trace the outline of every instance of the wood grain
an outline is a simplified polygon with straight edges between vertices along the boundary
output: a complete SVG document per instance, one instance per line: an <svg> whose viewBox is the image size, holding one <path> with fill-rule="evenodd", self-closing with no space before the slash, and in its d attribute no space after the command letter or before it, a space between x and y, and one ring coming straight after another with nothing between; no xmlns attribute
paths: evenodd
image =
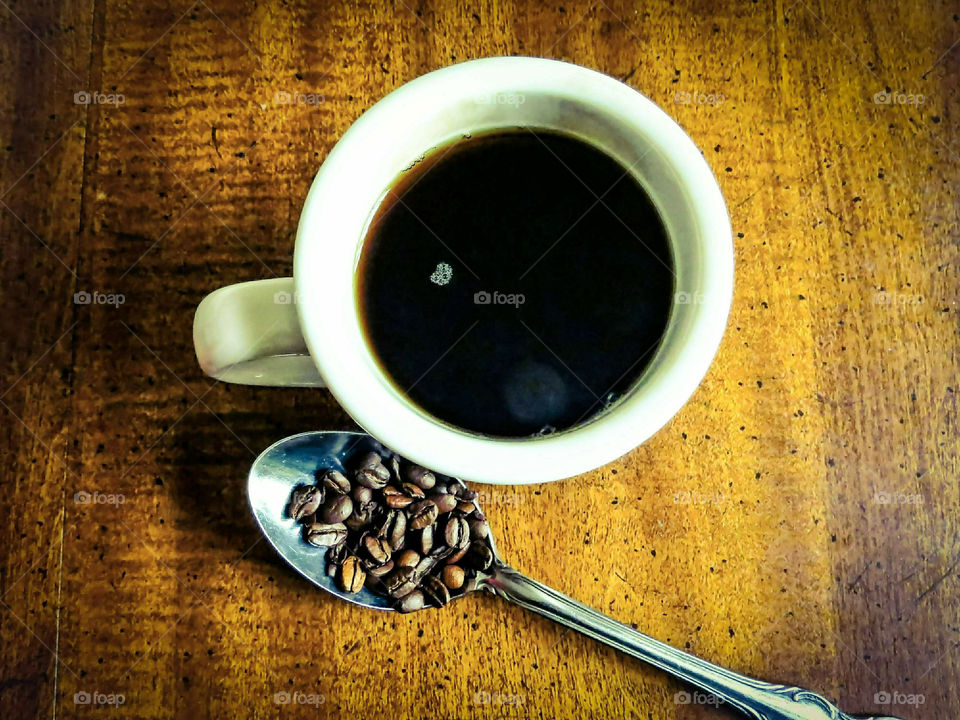
<svg viewBox="0 0 960 720"><path fill-rule="evenodd" d="M737 288L727 336L706 381L685 408L652 441L596 472L550 486L495 488L487 507L502 553L517 568L662 640L744 673L819 690L848 710L940 719L960 716L958 448L957 203L960 8L945 2L645 3L398 2L394 3L33 1L0 3L0 204L3 490L0 494L0 704L9 718L76 717L97 712L79 693L123 696L123 718L192 718L308 716L694 718L718 715L710 706L676 702L684 687L660 673L490 597L468 598L447 611L403 617L370 614L325 597L293 575L261 540L246 508L243 484L248 463L267 443L312 428L353 428L352 421L326 392L229 387L201 376L191 349L191 313L205 293L223 284L289 274L298 211L317 166L347 127L382 95L424 72L477 56L517 54L563 58L619 77L663 106L703 148L727 199L736 236ZM123 104L77 104L75 92L123 94ZM80 292L124 295L123 305L76 304ZM283 92L317 95L317 104L282 104ZM277 705L283 691L322 705ZM497 693L519 699L516 706L482 702Z"/></svg>

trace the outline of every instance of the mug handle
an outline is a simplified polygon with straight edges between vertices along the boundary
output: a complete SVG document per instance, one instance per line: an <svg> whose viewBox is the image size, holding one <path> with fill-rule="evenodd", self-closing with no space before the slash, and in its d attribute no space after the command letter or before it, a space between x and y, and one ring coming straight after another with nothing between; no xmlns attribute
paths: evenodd
<svg viewBox="0 0 960 720"><path fill-rule="evenodd" d="M321 387L325 384L310 355L301 331L295 303L294 278L275 278L235 284L218 289L205 297L197 308L194 319L193 338L197 358L204 373L224 382L258 386Z"/></svg>

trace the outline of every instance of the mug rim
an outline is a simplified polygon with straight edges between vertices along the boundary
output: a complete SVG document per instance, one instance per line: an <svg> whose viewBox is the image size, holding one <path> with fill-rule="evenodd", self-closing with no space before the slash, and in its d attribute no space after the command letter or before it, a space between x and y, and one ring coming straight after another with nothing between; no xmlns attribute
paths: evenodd
<svg viewBox="0 0 960 720"><path fill-rule="evenodd" d="M620 457L647 440L668 422L696 390L710 366L722 340L733 295L733 243L727 209L715 177L694 142L671 117L637 90L597 71L563 61L526 57L492 57L463 62L427 73L395 89L367 110L342 136L318 170L301 212L294 256L294 280L300 300L297 305L301 329L314 362L333 396L363 429L402 456L450 476L481 482L508 484L530 484L562 479L595 469ZM367 360L371 349L365 344L366 355L355 354L346 340L349 333L363 332L355 312L331 318L328 295L313 288L306 276L308 269L324 269L333 242L324 242L323 227L342 206L343 194L351 191L341 178L349 170L354 149L370 141L372 131L393 116L430 105L430 97L473 96L473 81L482 79L486 87L501 81L506 93L528 81L551 90L578 87L577 101L601 110L616 103L619 114L630 108L632 126L658 136L654 144L683 176L683 185L697 197L692 209L707 240L701 291L709 293L710 301L694 308L693 330L682 340L682 361L666 369L667 379L634 398L634 392L605 413L559 434L525 438L484 437L434 419L405 397L406 403L384 389L385 374ZM353 267L349 284L351 308L355 306ZM365 238L363 233L353 240L356 257Z"/></svg>

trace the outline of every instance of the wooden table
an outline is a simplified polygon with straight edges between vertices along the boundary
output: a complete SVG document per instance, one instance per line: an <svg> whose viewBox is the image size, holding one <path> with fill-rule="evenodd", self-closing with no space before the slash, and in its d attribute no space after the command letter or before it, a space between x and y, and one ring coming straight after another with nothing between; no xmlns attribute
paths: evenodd
<svg viewBox="0 0 960 720"><path fill-rule="evenodd" d="M608 467L561 484L497 489L514 501L487 507L504 556L523 571L662 640L753 676L817 689L848 710L947 720L960 715L957 369L957 299L960 7L949 3L646 3L376 3L2 0L0 230L2 241L2 492L0 496L0 702L5 718L86 716L123 699L113 718L324 717L715 717L717 711L663 674L489 596L470 597L448 610L401 617L353 609L315 590L288 569L260 537L245 503L244 479L251 457L279 437L306 429L354 427L326 391L260 389L217 384L200 374L191 347L192 312L205 293L225 283L289 274L298 212L315 170L343 131L379 97L426 71L477 56L519 54L563 58L619 77L663 106L701 146L728 199L736 242L737 288L727 335L708 377L687 406L652 440ZM277 93L314 95L314 102L284 104Z"/></svg>

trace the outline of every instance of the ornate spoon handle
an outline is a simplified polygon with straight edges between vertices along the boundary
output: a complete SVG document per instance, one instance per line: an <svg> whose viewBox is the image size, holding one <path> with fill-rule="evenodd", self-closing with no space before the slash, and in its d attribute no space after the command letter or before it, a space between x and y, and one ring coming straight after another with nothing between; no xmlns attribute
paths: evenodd
<svg viewBox="0 0 960 720"><path fill-rule="evenodd" d="M497 565L480 586L513 603L544 616L655 666L713 695L756 720L855 720L853 716L846 715L821 696L800 688L771 684L753 679L728 670L681 651L630 628L504 565ZM875 717L864 720L898 720L894 718Z"/></svg>

